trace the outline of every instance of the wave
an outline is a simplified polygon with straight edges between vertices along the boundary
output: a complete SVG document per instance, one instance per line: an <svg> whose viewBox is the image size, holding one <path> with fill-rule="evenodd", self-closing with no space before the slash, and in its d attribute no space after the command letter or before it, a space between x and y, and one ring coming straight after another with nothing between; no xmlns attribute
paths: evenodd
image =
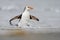
<svg viewBox="0 0 60 40"><path fill-rule="evenodd" d="M13 9L17 10L19 8L15 6L2 6L1 8L0 6L0 10L13 10Z"/></svg>

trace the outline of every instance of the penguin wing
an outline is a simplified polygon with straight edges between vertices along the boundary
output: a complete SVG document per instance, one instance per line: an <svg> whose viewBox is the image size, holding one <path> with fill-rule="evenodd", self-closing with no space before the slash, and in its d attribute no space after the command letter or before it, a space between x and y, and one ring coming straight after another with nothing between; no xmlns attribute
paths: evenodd
<svg viewBox="0 0 60 40"><path fill-rule="evenodd" d="M10 19L9 22L12 26L13 25L11 21L15 20L16 19L21 19L22 14L21 14L19 15L18 15Z"/></svg>
<svg viewBox="0 0 60 40"><path fill-rule="evenodd" d="M32 19L38 21L40 20L36 17L31 15L30 14L30 19Z"/></svg>

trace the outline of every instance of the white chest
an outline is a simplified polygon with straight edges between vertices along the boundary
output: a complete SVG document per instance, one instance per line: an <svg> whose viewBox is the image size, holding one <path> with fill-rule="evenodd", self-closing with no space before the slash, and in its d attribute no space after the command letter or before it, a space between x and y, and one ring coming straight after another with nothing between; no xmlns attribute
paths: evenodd
<svg viewBox="0 0 60 40"><path fill-rule="evenodd" d="M26 20L30 19L30 16L28 15L30 15L28 11L25 11L22 15L22 19L20 20Z"/></svg>
<svg viewBox="0 0 60 40"><path fill-rule="evenodd" d="M28 23L30 18L30 16L29 12L24 12L22 15L22 17L19 23L17 24L20 25L20 26L24 24L24 25Z"/></svg>

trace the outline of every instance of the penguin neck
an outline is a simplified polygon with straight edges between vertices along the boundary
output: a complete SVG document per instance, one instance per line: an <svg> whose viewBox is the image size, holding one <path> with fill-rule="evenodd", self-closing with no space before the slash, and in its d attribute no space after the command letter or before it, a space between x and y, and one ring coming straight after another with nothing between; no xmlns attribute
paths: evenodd
<svg viewBox="0 0 60 40"><path fill-rule="evenodd" d="M29 10L25 9L26 10L22 13L29 13Z"/></svg>
<svg viewBox="0 0 60 40"><path fill-rule="evenodd" d="M29 11L30 10L25 9L25 10L22 15L22 18L29 18L29 14L30 16Z"/></svg>

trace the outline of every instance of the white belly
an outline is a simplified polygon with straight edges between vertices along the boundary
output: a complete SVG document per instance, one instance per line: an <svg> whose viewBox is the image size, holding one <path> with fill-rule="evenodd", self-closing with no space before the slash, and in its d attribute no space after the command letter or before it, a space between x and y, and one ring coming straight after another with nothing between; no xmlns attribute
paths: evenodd
<svg viewBox="0 0 60 40"><path fill-rule="evenodd" d="M25 13L27 14L23 14L21 19L19 23L18 24L19 27L25 25L27 25L29 21L30 18L29 13Z"/></svg>

